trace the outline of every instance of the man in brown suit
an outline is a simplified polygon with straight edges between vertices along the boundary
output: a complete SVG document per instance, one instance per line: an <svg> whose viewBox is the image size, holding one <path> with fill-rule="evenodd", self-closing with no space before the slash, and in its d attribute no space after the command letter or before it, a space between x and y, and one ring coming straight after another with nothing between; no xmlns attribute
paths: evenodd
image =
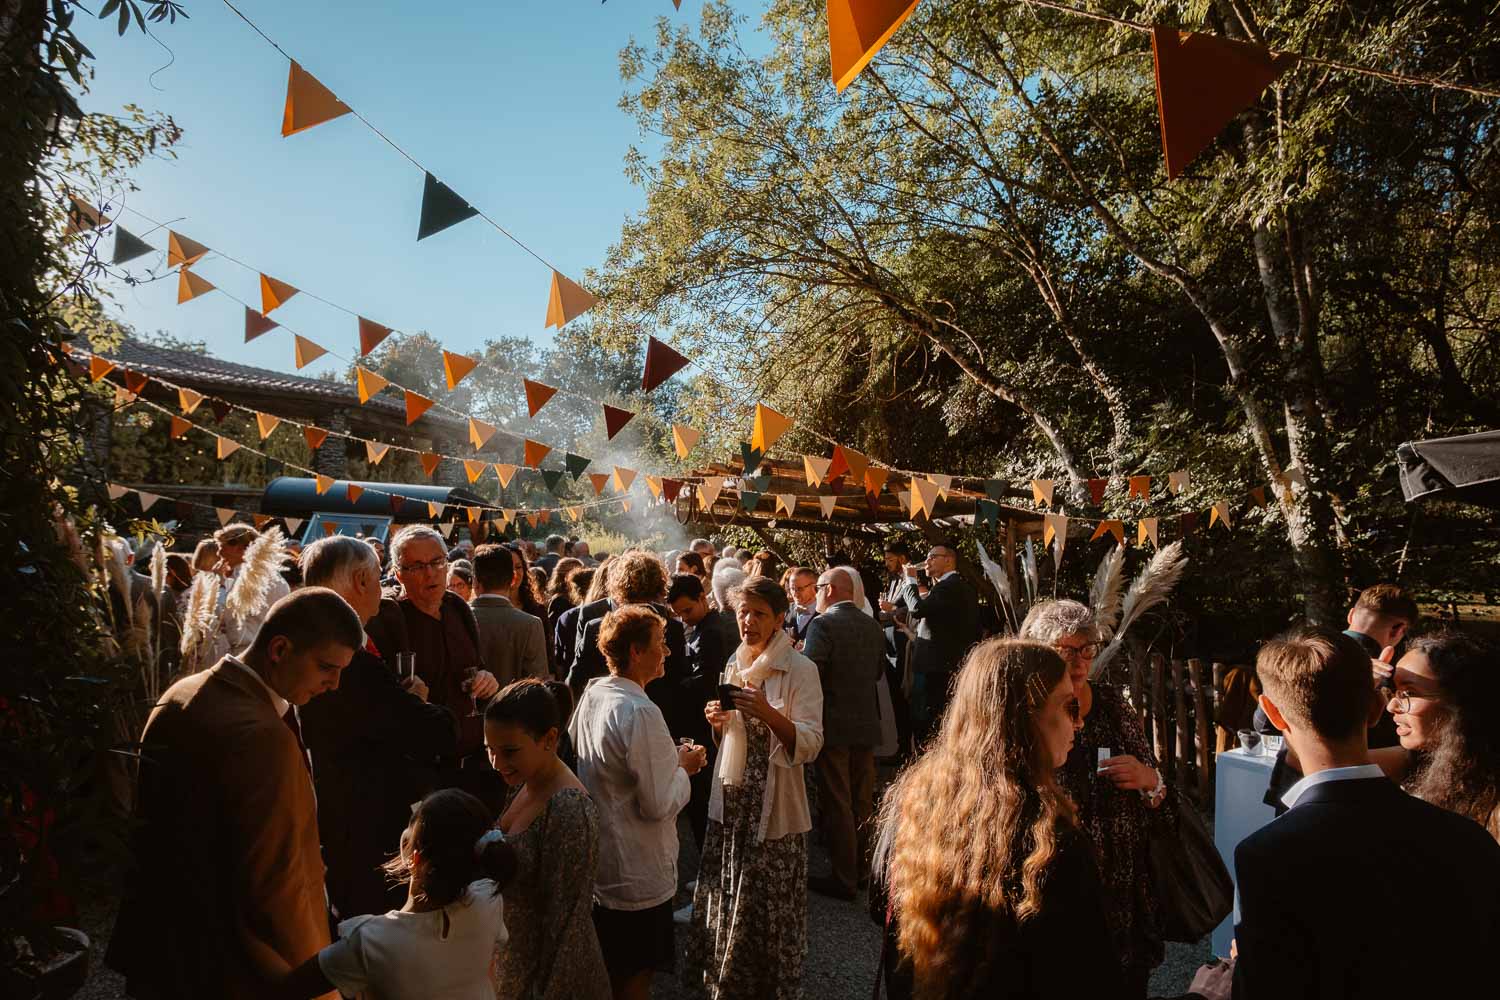
<svg viewBox="0 0 1500 1000"><path fill-rule="evenodd" d="M212 668L179 680L165 693L149 717L143 734L136 820L135 860L106 962L126 976L128 994L138 1000L251 1000L269 995L274 984L330 942L313 784L295 707L338 687L340 675L364 640L359 617L337 592L307 587L273 604L250 648L239 659L228 655Z"/></svg>

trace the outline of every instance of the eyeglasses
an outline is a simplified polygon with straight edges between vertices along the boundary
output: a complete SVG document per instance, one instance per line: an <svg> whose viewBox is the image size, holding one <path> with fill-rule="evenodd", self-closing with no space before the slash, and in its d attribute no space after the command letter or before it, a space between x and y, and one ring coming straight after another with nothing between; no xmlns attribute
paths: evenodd
<svg viewBox="0 0 1500 1000"><path fill-rule="evenodd" d="M1097 641L1074 646L1070 645L1057 644L1053 646L1064 659L1075 659L1091 660L1103 647L1105 643Z"/></svg>
<svg viewBox="0 0 1500 1000"><path fill-rule="evenodd" d="M819 591L832 588L833 584L828 582L822 582L816 584L815 590Z"/></svg>
<svg viewBox="0 0 1500 1000"><path fill-rule="evenodd" d="M445 569L449 564L446 557L441 557L430 561L414 563L402 563L399 567L400 571L404 573L437 572Z"/></svg>
<svg viewBox="0 0 1500 1000"><path fill-rule="evenodd" d="M1426 695L1405 690L1395 692L1393 699L1396 705L1396 714L1411 714L1413 699L1424 700L1436 700L1434 695Z"/></svg>
<svg viewBox="0 0 1500 1000"><path fill-rule="evenodd" d="M1066 711L1071 721L1075 724L1081 723L1081 706L1076 698L1070 700L1066 705Z"/></svg>

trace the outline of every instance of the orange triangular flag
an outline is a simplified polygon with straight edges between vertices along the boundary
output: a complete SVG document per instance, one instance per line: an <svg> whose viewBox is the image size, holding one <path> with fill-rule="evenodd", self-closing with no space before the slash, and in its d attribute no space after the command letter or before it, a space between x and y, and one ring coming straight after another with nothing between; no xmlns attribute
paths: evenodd
<svg viewBox="0 0 1500 1000"><path fill-rule="evenodd" d="M606 404L602 404L607 435L607 439L612 439L634 417L635 413Z"/></svg>
<svg viewBox="0 0 1500 1000"><path fill-rule="evenodd" d="M675 450L679 457L685 459L700 439L702 432L684 425L674 424L672 429Z"/></svg>
<svg viewBox="0 0 1500 1000"><path fill-rule="evenodd" d="M138 395L143 392L150 379L144 374L126 370L122 370L126 390L133 395Z"/></svg>
<svg viewBox="0 0 1500 1000"><path fill-rule="evenodd" d="M627 497L621 501L621 508L624 513L630 513L632 508L632 500Z"/></svg>
<svg viewBox="0 0 1500 1000"><path fill-rule="evenodd" d="M872 496L878 495L884 487L890 473L889 469L872 465L866 468L864 479L864 487L866 492Z"/></svg>
<svg viewBox="0 0 1500 1000"><path fill-rule="evenodd" d="M544 327L561 327L596 304L597 298L562 274L554 269L550 289L549 300Z"/></svg>
<svg viewBox="0 0 1500 1000"><path fill-rule="evenodd" d="M309 425L303 428L304 437L309 449L316 450L322 446L329 435L329 431Z"/></svg>
<svg viewBox="0 0 1500 1000"><path fill-rule="evenodd" d="M1227 530L1231 525L1228 501L1221 501L1212 505L1210 513L1210 529L1216 522L1222 521Z"/></svg>
<svg viewBox="0 0 1500 1000"><path fill-rule="evenodd" d="M185 267L179 271L178 305L184 303L207 292L216 289L214 285L206 279L192 272Z"/></svg>
<svg viewBox="0 0 1500 1000"><path fill-rule="evenodd" d="M1151 477L1146 475L1128 477L1128 496L1132 498L1149 499L1150 483Z"/></svg>
<svg viewBox="0 0 1500 1000"><path fill-rule="evenodd" d="M495 471L502 488L508 487L515 474L518 470L518 467L512 464L494 464Z"/></svg>
<svg viewBox="0 0 1500 1000"><path fill-rule="evenodd" d="M358 328L361 348L360 352L361 356L367 355L372 351L393 332L391 328L362 317L358 317Z"/></svg>
<svg viewBox="0 0 1500 1000"><path fill-rule="evenodd" d="M356 379L359 399L362 404L367 402L389 384L388 380L363 367L356 366Z"/></svg>
<svg viewBox="0 0 1500 1000"><path fill-rule="evenodd" d="M67 224L65 235L71 236L77 233L93 231L103 224L105 220L99 209L76 196L71 196L72 205L67 214Z"/></svg>
<svg viewBox="0 0 1500 1000"><path fill-rule="evenodd" d="M1099 522L1089 541L1095 540L1108 533L1114 536L1118 544L1124 545L1124 525L1123 520L1107 519Z"/></svg>
<svg viewBox="0 0 1500 1000"><path fill-rule="evenodd" d="M168 266L186 266L195 263L208 253L211 249L204 245L174 232L169 231L168 252Z"/></svg>
<svg viewBox="0 0 1500 1000"><path fill-rule="evenodd" d="M319 496L325 493L335 484L335 478L322 475L316 475L315 480L316 491Z"/></svg>
<svg viewBox="0 0 1500 1000"><path fill-rule="evenodd" d="M842 92L915 9L920 0L827 0L827 17L832 80L838 92Z"/></svg>
<svg viewBox="0 0 1500 1000"><path fill-rule="evenodd" d="M1189 484L1189 474L1187 470L1178 470L1169 473L1168 478L1168 485L1170 490L1175 494L1180 494Z"/></svg>
<svg viewBox="0 0 1500 1000"><path fill-rule="evenodd" d="M555 394L558 390L554 387L528 379L523 378L523 382L528 409L529 416L535 417L537 413Z"/></svg>
<svg viewBox="0 0 1500 1000"><path fill-rule="evenodd" d="M1295 55L1273 54L1264 46L1202 33L1183 32L1159 24L1151 29L1158 109L1168 179L1176 179L1201 152L1206 149L1237 114L1254 103L1262 92L1296 61Z"/></svg>
<svg viewBox="0 0 1500 1000"><path fill-rule="evenodd" d="M351 109L296 62L291 60L290 65L281 135L285 137L349 113Z"/></svg>
<svg viewBox="0 0 1500 1000"><path fill-rule="evenodd" d="M179 406L185 414L191 415L203 401L206 397L202 394L187 388L178 388Z"/></svg>
<svg viewBox="0 0 1500 1000"><path fill-rule="evenodd" d="M348 483L346 489L346 494L350 503L355 503L364 492L364 488L353 483Z"/></svg>
<svg viewBox="0 0 1500 1000"><path fill-rule="evenodd" d="M469 418L469 438L475 450L480 450L495 434L497 430L494 426L475 418Z"/></svg>
<svg viewBox="0 0 1500 1000"><path fill-rule="evenodd" d="M430 408L434 405L434 401L409 390L405 390L406 424L410 425L418 419Z"/></svg>
<svg viewBox="0 0 1500 1000"><path fill-rule="evenodd" d="M1063 514L1044 514L1044 546L1056 542L1058 554L1066 543L1068 517Z"/></svg>
<svg viewBox="0 0 1500 1000"><path fill-rule="evenodd" d="M867 457L849 448L842 446L837 446L829 470L829 477L835 477L842 473L847 472L851 482L862 482L868 462Z"/></svg>
<svg viewBox="0 0 1500 1000"><path fill-rule="evenodd" d="M662 491L661 479L658 477L647 475L645 479L648 489L656 499L660 499Z"/></svg>
<svg viewBox="0 0 1500 1000"><path fill-rule="evenodd" d="M804 455L804 466L806 479L809 485L815 487L820 486L828 474L831 464L831 460L815 456Z"/></svg>
<svg viewBox="0 0 1500 1000"><path fill-rule="evenodd" d="M938 499L939 488L937 484L922 478L913 478L911 482L912 502L912 516L915 517L920 512L925 514L929 520L933 517Z"/></svg>
<svg viewBox="0 0 1500 1000"><path fill-rule="evenodd" d="M1051 507L1054 494L1054 481L1049 479L1045 480L1032 480L1034 502Z"/></svg>
<svg viewBox="0 0 1500 1000"><path fill-rule="evenodd" d="M426 505L429 517L435 519L440 517L444 505L437 504L433 502L429 501Z"/></svg>
<svg viewBox="0 0 1500 1000"><path fill-rule="evenodd" d="M568 517L575 523L581 521L584 512L582 506L570 506L565 508Z"/></svg>
<svg viewBox="0 0 1500 1000"><path fill-rule="evenodd" d="M170 423L170 438L177 439L181 437L193 426L192 422L178 416L172 416Z"/></svg>
<svg viewBox="0 0 1500 1000"><path fill-rule="evenodd" d="M240 448L240 444L237 442L222 436L217 437L216 452L217 459L223 460Z"/></svg>
<svg viewBox="0 0 1500 1000"><path fill-rule="evenodd" d="M601 495L603 490L608 483L610 478L609 474L603 473L589 473L588 476L595 490L596 496Z"/></svg>
<svg viewBox="0 0 1500 1000"><path fill-rule="evenodd" d="M267 315L299 292L298 288L262 273L260 273L260 286L262 301L261 314Z"/></svg>
<svg viewBox="0 0 1500 1000"><path fill-rule="evenodd" d="M427 453L425 452L420 454L420 461L425 474L429 477L433 475L441 461L442 456L435 453Z"/></svg>
<svg viewBox="0 0 1500 1000"><path fill-rule="evenodd" d="M760 403L756 403L753 428L750 445L753 450L765 453L792 425L791 419Z"/></svg>
<svg viewBox="0 0 1500 1000"><path fill-rule="evenodd" d="M303 368L328 352L325 348L300 335L294 335L294 353L295 367L299 369Z"/></svg>
<svg viewBox="0 0 1500 1000"><path fill-rule="evenodd" d="M137 401L138 395L130 391L123 386L116 385L114 388L114 404L117 408Z"/></svg>
<svg viewBox="0 0 1500 1000"><path fill-rule="evenodd" d="M322 524L325 537L331 537L338 532L338 525L336 522L328 521Z"/></svg>
<svg viewBox="0 0 1500 1000"><path fill-rule="evenodd" d="M445 376L448 390L451 391L456 388L458 383L477 366L478 362L468 356L457 354L443 349L442 353Z"/></svg>
<svg viewBox="0 0 1500 1000"><path fill-rule="evenodd" d="M627 493L637 474L635 470L615 466L613 472L614 485L616 490L621 493Z"/></svg>
<svg viewBox="0 0 1500 1000"><path fill-rule="evenodd" d="M551 450L550 446L527 439L524 442L524 464L539 469L540 463Z"/></svg>
<svg viewBox="0 0 1500 1000"><path fill-rule="evenodd" d="M379 465L388 452L391 446L387 444L367 440L365 441L367 462L373 465Z"/></svg>
<svg viewBox="0 0 1500 1000"><path fill-rule="evenodd" d="M257 530L263 530L270 522L273 519L271 515L256 513L251 514L253 523Z"/></svg>
<svg viewBox="0 0 1500 1000"><path fill-rule="evenodd" d="M115 368L115 363L97 355L90 358L89 369L91 382L97 382L101 380L111 371Z"/></svg>
<svg viewBox="0 0 1500 1000"><path fill-rule="evenodd" d="M281 418L265 413L257 411L255 415L258 427L260 439L265 440L274 431L281 421Z"/></svg>
<svg viewBox="0 0 1500 1000"><path fill-rule="evenodd" d="M463 463L468 480L472 485L483 473L488 465L485 462L477 460L465 460Z"/></svg>

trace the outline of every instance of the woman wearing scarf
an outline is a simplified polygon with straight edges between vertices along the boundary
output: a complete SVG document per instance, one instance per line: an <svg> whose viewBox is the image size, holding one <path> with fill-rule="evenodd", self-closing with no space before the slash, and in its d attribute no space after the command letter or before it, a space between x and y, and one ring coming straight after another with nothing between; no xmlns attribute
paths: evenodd
<svg viewBox="0 0 1500 1000"><path fill-rule="evenodd" d="M816 665L796 651L781 624L788 608L787 596L772 577L747 578L733 594L741 642L720 680L742 689L733 695L734 711L723 712L717 699L706 706L705 715L720 746L685 957L684 984L716 1000L797 1000L806 948L807 831L812 827L802 766L815 758L823 745L822 696Z"/></svg>

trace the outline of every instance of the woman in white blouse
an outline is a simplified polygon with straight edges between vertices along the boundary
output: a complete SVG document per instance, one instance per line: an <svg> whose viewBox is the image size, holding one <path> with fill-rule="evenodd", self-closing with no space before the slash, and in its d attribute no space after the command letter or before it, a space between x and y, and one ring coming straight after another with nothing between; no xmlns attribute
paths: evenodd
<svg viewBox="0 0 1500 1000"><path fill-rule="evenodd" d="M578 777L592 796L600 815L600 859L595 882L594 924L616 999L649 997L652 972L671 969L676 956L671 903L677 887L677 815L690 799L689 777L706 764L706 748L675 745L661 711L644 692L645 685L663 675L666 656L665 621L648 605L627 605L609 613L601 624L598 641L610 674L591 681L585 689L569 726L578 762Z"/></svg>
<svg viewBox="0 0 1500 1000"><path fill-rule="evenodd" d="M716 699L704 709L720 747L686 953L685 983L716 1000L793 1000L801 996L800 979L806 951L807 833L811 826L803 769L823 748L822 693L816 665L794 649L781 625L789 605L785 593L772 578L747 579L733 594L741 641L721 680L739 689L731 694L733 710L725 712Z"/></svg>

